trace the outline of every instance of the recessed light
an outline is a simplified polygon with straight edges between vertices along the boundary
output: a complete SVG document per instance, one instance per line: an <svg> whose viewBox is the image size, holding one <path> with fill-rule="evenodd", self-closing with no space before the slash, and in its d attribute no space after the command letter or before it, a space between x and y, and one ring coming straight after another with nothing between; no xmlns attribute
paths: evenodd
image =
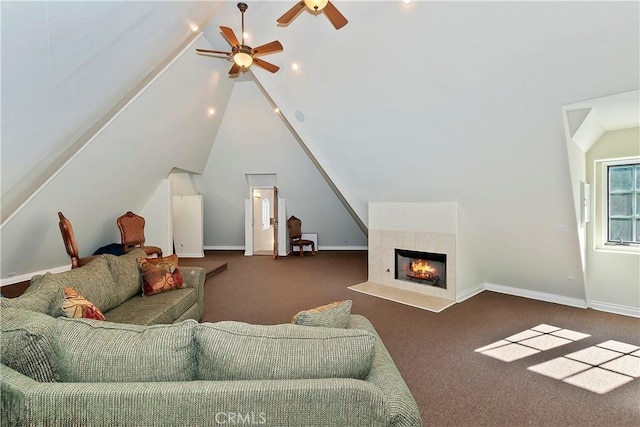
<svg viewBox="0 0 640 427"><path fill-rule="evenodd" d="M245 41L248 40L249 40L249 33L245 32L243 33L242 34L242 35Z"/></svg>
<svg viewBox="0 0 640 427"><path fill-rule="evenodd" d="M412 3L413 0L402 0L404 4L408 4L407 5L411 3Z"/></svg>
<svg viewBox="0 0 640 427"><path fill-rule="evenodd" d="M193 23L190 27L193 32L197 32L199 29L198 25L194 24Z"/></svg>
<svg viewBox="0 0 640 427"><path fill-rule="evenodd" d="M274 107L274 110L276 114L280 112L280 109L276 107L275 109Z"/></svg>
<svg viewBox="0 0 640 427"><path fill-rule="evenodd" d="M294 71L298 71L300 67L299 66L297 63L293 63L292 66L291 66Z"/></svg>
<svg viewBox="0 0 640 427"><path fill-rule="evenodd" d="M207 114L210 116L213 116L215 114L215 110L214 108L210 108L207 110Z"/></svg>

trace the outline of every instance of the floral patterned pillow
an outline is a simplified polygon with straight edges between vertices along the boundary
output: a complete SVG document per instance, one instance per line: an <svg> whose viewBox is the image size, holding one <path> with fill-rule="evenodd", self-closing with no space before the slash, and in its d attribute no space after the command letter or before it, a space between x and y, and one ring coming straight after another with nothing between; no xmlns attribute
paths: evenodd
<svg viewBox="0 0 640 427"><path fill-rule="evenodd" d="M142 278L142 287L143 295L151 295L175 289L185 288L184 281L178 267L178 256L174 254L169 256L160 258L150 258L140 257L136 258Z"/></svg>
<svg viewBox="0 0 640 427"><path fill-rule="evenodd" d="M62 309L66 317L73 318L83 318L99 320L106 320L102 312L93 304L72 288L65 287L63 290L64 300L62 304Z"/></svg>

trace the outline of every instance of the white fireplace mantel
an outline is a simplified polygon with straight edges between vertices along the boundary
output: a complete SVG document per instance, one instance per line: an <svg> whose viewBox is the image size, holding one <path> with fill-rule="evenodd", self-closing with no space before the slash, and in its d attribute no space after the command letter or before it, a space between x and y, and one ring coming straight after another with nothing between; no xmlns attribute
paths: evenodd
<svg viewBox="0 0 640 427"><path fill-rule="evenodd" d="M439 203L369 203L369 276L367 281L445 299L456 302L456 279L457 261L456 256L457 202L443 202ZM447 254L447 289L395 279L395 249L402 249Z"/></svg>

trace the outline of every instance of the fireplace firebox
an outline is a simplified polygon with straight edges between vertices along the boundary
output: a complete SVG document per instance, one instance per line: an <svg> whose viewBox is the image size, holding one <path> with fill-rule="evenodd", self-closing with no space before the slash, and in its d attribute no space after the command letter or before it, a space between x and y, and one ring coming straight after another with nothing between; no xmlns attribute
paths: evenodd
<svg viewBox="0 0 640 427"><path fill-rule="evenodd" d="M395 249L395 279L420 284L438 287L443 289L447 289L446 280L446 254L432 253L401 249Z"/></svg>

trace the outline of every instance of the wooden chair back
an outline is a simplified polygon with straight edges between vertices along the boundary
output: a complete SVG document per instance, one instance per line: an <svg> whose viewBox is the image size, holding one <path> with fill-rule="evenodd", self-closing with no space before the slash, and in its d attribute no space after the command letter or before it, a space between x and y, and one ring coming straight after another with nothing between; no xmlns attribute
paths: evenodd
<svg viewBox="0 0 640 427"><path fill-rule="evenodd" d="M161 248L154 246L145 246L145 234L144 236L145 221L144 217L138 215L130 211L117 218L117 224L120 231L123 248L123 252L125 253L137 247L142 249L149 255L157 255L158 257L162 257L162 252Z"/></svg>
<svg viewBox="0 0 640 427"><path fill-rule="evenodd" d="M64 216L62 212L58 212L59 220L59 226L67 254L71 257L71 268L74 269L84 265L93 260L96 256L79 257L79 252L71 222Z"/></svg>

